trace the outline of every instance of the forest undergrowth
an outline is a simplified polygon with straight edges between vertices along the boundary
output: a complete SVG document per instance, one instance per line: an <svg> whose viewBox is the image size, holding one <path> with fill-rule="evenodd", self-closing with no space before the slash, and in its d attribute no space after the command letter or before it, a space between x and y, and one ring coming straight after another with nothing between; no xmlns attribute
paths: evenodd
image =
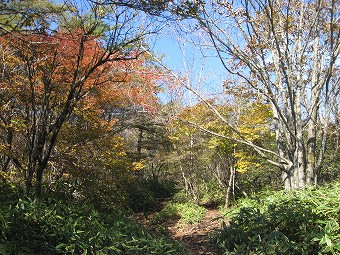
<svg viewBox="0 0 340 255"><path fill-rule="evenodd" d="M207 208L187 200L182 200L179 192L172 198L158 198L153 211L134 213L127 215L128 211L103 209L76 199L64 199L59 196L51 196L37 203L19 198L23 191L11 185L1 185L0 202L0 255L19 254L25 255L36 254L158 254L182 255L257 254L261 255L280 254L312 255L317 254L340 254L340 233L339 229L340 207L340 182L334 182L322 186L296 191L274 191L262 193L255 196L239 200L227 211L216 208Z"/></svg>
<svg viewBox="0 0 340 255"><path fill-rule="evenodd" d="M285 191L271 191L263 192L248 198L240 199L227 211L221 207L219 210L210 208L207 209L192 202L178 199L178 193L173 199L165 201L160 211L150 214L144 222L147 228L155 232L165 234L180 242L187 248L189 253L197 255L202 254L231 254L256 254L260 255L279 254L313 255L318 254L340 254L340 231L339 227L340 213L340 182L334 182L316 187L311 187L305 190Z"/></svg>
<svg viewBox="0 0 340 255"><path fill-rule="evenodd" d="M18 255L61 254L134 254L167 254L169 255L186 254L185 250L178 242L170 240L167 236L153 235L141 226L123 216L122 212L111 210L101 210L88 203L81 201L52 197L43 200L38 203L28 200L22 200L19 195L21 192L16 188L9 185L0 185L0 255L7 255L13 254Z"/></svg>
<svg viewBox="0 0 340 255"><path fill-rule="evenodd" d="M313 187L303 190L267 192L255 196L251 198L243 199L239 200L235 206L223 214L229 219L229 223L224 225L217 236L216 241L220 248L226 254L297 254L301 255L328 254L340 254L340 231L339 227L340 215L340 182L334 182L317 187Z"/></svg>

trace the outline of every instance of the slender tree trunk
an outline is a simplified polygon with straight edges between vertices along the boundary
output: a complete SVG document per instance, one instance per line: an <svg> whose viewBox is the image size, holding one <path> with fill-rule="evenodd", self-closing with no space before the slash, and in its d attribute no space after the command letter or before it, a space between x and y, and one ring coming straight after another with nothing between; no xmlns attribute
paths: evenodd
<svg viewBox="0 0 340 255"><path fill-rule="evenodd" d="M297 142L298 142L296 150L296 155L294 155L295 161L294 168L293 173L294 171L293 178L293 184L294 182L293 188L296 189L301 189L305 188L305 169L304 152L302 140L299 139Z"/></svg>
<svg viewBox="0 0 340 255"><path fill-rule="evenodd" d="M137 149L136 147L137 153L137 160L140 161L141 159L142 146L143 136L143 130L144 129L140 128L139 131L137 143Z"/></svg>
<svg viewBox="0 0 340 255"><path fill-rule="evenodd" d="M316 136L317 115L320 92L318 81L319 65L319 60L320 40L319 36L316 36L313 46L313 60L312 83L312 87L310 107L310 120L308 124L307 139L307 154L306 177L306 185L312 185L316 182L316 142L317 134Z"/></svg>
<svg viewBox="0 0 340 255"><path fill-rule="evenodd" d="M137 159L136 159L138 162L142 160L142 150L143 134L143 129L141 128L139 128L138 138L137 142L137 146L136 150L137 154ZM137 171L136 172L137 178L140 180L144 179L143 178L143 170L141 169Z"/></svg>
<svg viewBox="0 0 340 255"><path fill-rule="evenodd" d="M35 196L34 200L35 202L39 202L42 196L42 187L43 173L44 171L47 167L47 160L43 160L45 161L42 161L38 168L36 172L36 181L35 192Z"/></svg>
<svg viewBox="0 0 340 255"><path fill-rule="evenodd" d="M285 157L286 156L284 143L283 136L281 133L282 127L280 127L279 116L278 112L274 104L272 104L273 118L273 125L276 138L276 144L278 152L278 153L281 157ZM281 168L281 176L283 185L285 190L291 190L292 188L292 175L291 177L292 171L292 166L288 165L285 165L287 166Z"/></svg>
<svg viewBox="0 0 340 255"><path fill-rule="evenodd" d="M233 186L235 172L235 168L236 167L232 166L230 168L230 174L227 188L226 192L225 201L225 209L228 209L229 208L230 198L231 189L234 185Z"/></svg>
<svg viewBox="0 0 340 255"><path fill-rule="evenodd" d="M306 176L306 184L309 185L313 185L315 180L315 156L316 150L315 152L316 146L316 137L315 126L315 122L313 121L314 122L310 122L308 130L307 152L307 157Z"/></svg>
<svg viewBox="0 0 340 255"><path fill-rule="evenodd" d="M305 153L303 141L303 133L302 126L300 118L300 111L297 111L297 115L298 115L296 123L295 152L294 150L293 172L292 176L293 178L292 182L293 184L292 188L295 189L301 189L305 188Z"/></svg>
<svg viewBox="0 0 340 255"><path fill-rule="evenodd" d="M25 186L25 197L28 198L29 198L30 193L32 185L32 182L34 174L35 171L34 166L30 166L27 171L26 175Z"/></svg>
<svg viewBox="0 0 340 255"><path fill-rule="evenodd" d="M289 167L281 169L281 176L285 191L286 190L291 190L292 188L291 177L290 173L291 171L292 170Z"/></svg>
<svg viewBox="0 0 340 255"><path fill-rule="evenodd" d="M189 183L185 175L182 164L180 164L180 167L179 165L181 171L182 177L184 182L186 195L187 199L189 197L190 193Z"/></svg>

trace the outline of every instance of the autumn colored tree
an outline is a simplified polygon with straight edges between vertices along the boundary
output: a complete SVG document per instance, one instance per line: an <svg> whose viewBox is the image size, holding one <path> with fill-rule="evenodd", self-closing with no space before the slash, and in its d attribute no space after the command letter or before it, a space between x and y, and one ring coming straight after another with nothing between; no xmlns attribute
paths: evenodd
<svg viewBox="0 0 340 255"><path fill-rule="evenodd" d="M87 177L89 182L91 179L111 181L112 186L116 182L120 182L125 181L136 176L135 173L145 166L142 161L142 158L135 154L137 139L133 134L135 129L141 129L152 133L152 119L148 116L153 116L157 109L157 103L156 92L159 90L157 85L160 78L160 71L152 63L149 59L142 55L137 59L126 62L120 63L120 66L125 68L123 81L104 86L99 86L92 89L85 98L80 101L67 122L64 125L61 136L56 148L61 155L68 154L68 158L55 157L63 167L55 167L63 173L81 177L84 182ZM88 172L97 173L92 176ZM101 174L106 176L100 179ZM74 163L79 162L78 167ZM79 153L82 151L87 153Z"/></svg>
<svg viewBox="0 0 340 255"><path fill-rule="evenodd" d="M272 120L272 127L276 137L277 149L258 146L241 133L237 126L231 123L220 114L217 109L207 103L208 107L238 135L240 142L251 147L269 162L280 169L282 173L282 181L286 189L298 189L317 182L317 177L323 162L330 123L335 122L333 113L338 102L339 90L338 65L340 50L340 33L338 28L339 18L339 1L291 1L279 0L273 1L251 0L233 1L192 1L193 7L181 5L175 11L182 17L188 17L197 22L195 28L202 32L211 43L211 49L216 52L232 81L228 86L235 87L242 85L243 89L252 90L257 93L260 100L267 100L271 106L273 115Z"/></svg>
<svg viewBox="0 0 340 255"><path fill-rule="evenodd" d="M170 138L175 148L172 157L173 163L175 163L180 172L187 194L199 201L203 193L207 191L209 185L216 183L220 186L226 207L230 204L231 193L235 199L235 194L247 195L248 191L247 188L241 189L238 180L243 174L248 172L257 171L260 161L265 166L258 155L256 154L246 146L238 142L238 138L229 127L225 125L223 121L216 119L210 109L206 107L205 103L198 103L191 107L186 107L176 116L176 120L172 121L169 127L172 132ZM268 105L267 105L245 96L241 98L240 93L236 93L235 100L230 100L228 105L217 104L212 100L208 102L215 107L225 119L237 126L243 136L258 146L271 144L272 140L267 119L272 115Z"/></svg>
<svg viewBox="0 0 340 255"><path fill-rule="evenodd" d="M16 116L25 130L23 137L26 145L25 156L20 164L25 172L26 196L30 196L30 191L35 179L35 199L40 199L43 176L55 147L60 131L80 101L99 87L112 87L116 86L115 95L119 95L117 88L133 77L126 71L130 70L127 64L131 60L137 59L140 54L139 46L143 37L151 31L143 29L134 22L138 14L121 6L106 8L86 1L86 8L80 9L76 2L69 1L64 3L68 10L62 15L58 17L59 23L58 31L51 34L46 33L38 34L19 34L11 33L1 36L2 48L9 49L2 52L5 60L2 64L2 91L10 97L16 92L19 96L8 101L13 105L9 113L3 113L3 120L10 121L8 116ZM128 91L136 89L133 85ZM8 133L8 124L4 123ZM7 107L8 103L1 104Z"/></svg>

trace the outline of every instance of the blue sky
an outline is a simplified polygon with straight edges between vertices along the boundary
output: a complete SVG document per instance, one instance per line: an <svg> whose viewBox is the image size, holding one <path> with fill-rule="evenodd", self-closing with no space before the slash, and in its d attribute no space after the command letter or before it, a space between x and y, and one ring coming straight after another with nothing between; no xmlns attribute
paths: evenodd
<svg viewBox="0 0 340 255"><path fill-rule="evenodd" d="M189 24L178 24L170 24L164 27L160 34L157 34L150 38L150 48L156 55L158 57L162 56L162 63L173 71L181 76L188 74L190 85L195 88L201 91L206 91L206 97L210 94L214 95L222 92L222 84L226 77L226 72L221 63L217 57L204 57L201 52L198 46L195 46L191 43L189 43L190 40L195 42L196 39L192 34L178 33L178 29L181 25L185 26ZM88 8L87 2L80 0L75 0L75 2L85 10ZM162 95L162 101L166 100L165 95ZM56 2L63 2L63 0L53 0ZM155 27L159 25L157 22L154 22ZM143 15L140 16L143 20Z"/></svg>
<svg viewBox="0 0 340 255"><path fill-rule="evenodd" d="M158 35L153 41L150 46L157 56L162 56L162 61L166 66L179 75L183 75L188 74L190 85L203 93L207 97L215 96L221 94L223 81L227 78L227 74L219 59L213 56L213 53L210 53L210 56L203 56L200 48L191 43L195 39L192 35L183 33L179 36L172 28L166 28L161 35ZM164 96L162 96L162 100L164 100ZM189 97L187 94L186 99Z"/></svg>

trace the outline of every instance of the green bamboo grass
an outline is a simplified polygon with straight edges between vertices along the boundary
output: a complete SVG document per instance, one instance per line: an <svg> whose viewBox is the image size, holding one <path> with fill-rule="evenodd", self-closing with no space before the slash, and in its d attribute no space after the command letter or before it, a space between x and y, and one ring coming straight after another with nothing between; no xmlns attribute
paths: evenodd
<svg viewBox="0 0 340 255"><path fill-rule="evenodd" d="M264 193L255 197L241 200L230 210L225 214L230 220L228 225L224 224L217 236L216 243L225 254L299 254L303 255L326 254L340 254L340 232L339 228L340 210L340 182L333 182L320 187L314 187L304 190L270 192Z"/></svg>
<svg viewBox="0 0 340 255"><path fill-rule="evenodd" d="M184 249L177 242L171 241L166 236L154 236L138 225L134 222L129 220L117 212L99 212L95 207L90 204L86 204L75 201L69 201L53 198L47 199L42 201L38 204L31 201L16 199L16 193L20 193L14 188L4 187L0 185L0 254L5 255L13 254L20 255L59 254L80 255L94 254L98 255L111 254L115 255L132 254L138 255L161 254L174 255L187 254Z"/></svg>

